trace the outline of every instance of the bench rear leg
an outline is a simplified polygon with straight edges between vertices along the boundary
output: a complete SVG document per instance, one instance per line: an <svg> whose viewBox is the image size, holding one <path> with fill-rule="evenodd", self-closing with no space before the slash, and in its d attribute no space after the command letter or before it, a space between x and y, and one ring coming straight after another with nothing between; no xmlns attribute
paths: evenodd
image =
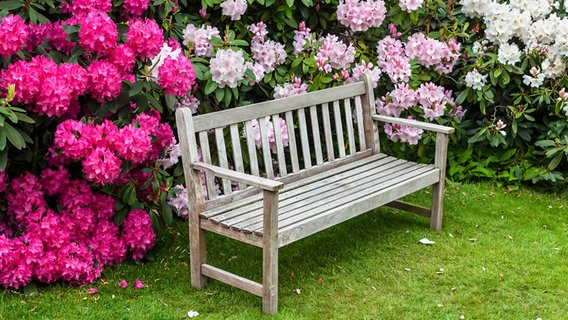
<svg viewBox="0 0 568 320"><path fill-rule="evenodd" d="M190 259L191 281L193 287L200 289L206 286L207 282L207 277L203 276L201 267L206 261L206 231L199 227L199 217L193 218L198 221L193 221L193 219L190 219L189 227L190 241Z"/></svg>
<svg viewBox="0 0 568 320"><path fill-rule="evenodd" d="M263 194L263 227L264 231L263 236L263 309L264 313L272 314L276 313L278 309L278 193L265 190Z"/></svg>
<svg viewBox="0 0 568 320"><path fill-rule="evenodd" d="M443 181L433 185L432 196L432 202L430 222L431 229L437 230L441 230L442 226L443 211L444 199L444 185Z"/></svg>

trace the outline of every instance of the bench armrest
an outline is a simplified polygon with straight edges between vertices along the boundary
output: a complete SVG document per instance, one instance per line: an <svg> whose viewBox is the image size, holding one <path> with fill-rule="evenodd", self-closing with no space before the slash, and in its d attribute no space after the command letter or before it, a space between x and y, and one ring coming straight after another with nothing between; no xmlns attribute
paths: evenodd
<svg viewBox="0 0 568 320"><path fill-rule="evenodd" d="M387 116L379 115L372 115L373 120L379 121L387 123L399 124L417 128L429 131L446 134L450 134L454 132L455 128L450 127L441 125L428 123L415 120L411 119L399 118Z"/></svg>
<svg viewBox="0 0 568 320"><path fill-rule="evenodd" d="M191 164L193 169L199 170L210 173L218 177L227 179L258 187L266 190L273 191L277 191L281 189L284 185L283 183L277 181L264 178L228 169L213 165L200 162L196 162Z"/></svg>

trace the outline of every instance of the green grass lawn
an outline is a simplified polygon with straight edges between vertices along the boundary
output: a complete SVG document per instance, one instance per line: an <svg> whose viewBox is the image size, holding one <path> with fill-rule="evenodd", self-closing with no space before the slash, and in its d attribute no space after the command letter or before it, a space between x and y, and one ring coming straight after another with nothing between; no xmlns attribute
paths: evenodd
<svg viewBox="0 0 568 320"><path fill-rule="evenodd" d="M279 312L275 317L261 314L261 298L212 280L204 290L195 290L190 285L188 267L188 240L186 223L180 221L160 236L153 254L156 261L144 263L129 263L107 268L98 282L90 286L75 287L59 284L39 287L39 296L25 296L18 292L5 289L0 295L0 319L185 319L189 310L199 311L198 319L461 319L568 319L568 247L568 199L535 192L525 188L511 192L486 184L448 185L443 232L431 231L425 218L386 208L362 216L281 249L279 259ZM217 236L209 236L209 262L260 282L261 250ZM408 199L428 206L430 191L426 189ZM137 277L147 286L139 291L132 288ZM436 243L428 246L418 243L421 238L428 238ZM124 279L131 285L125 289L118 287L117 283ZM92 296L86 292L92 286L100 291Z"/></svg>

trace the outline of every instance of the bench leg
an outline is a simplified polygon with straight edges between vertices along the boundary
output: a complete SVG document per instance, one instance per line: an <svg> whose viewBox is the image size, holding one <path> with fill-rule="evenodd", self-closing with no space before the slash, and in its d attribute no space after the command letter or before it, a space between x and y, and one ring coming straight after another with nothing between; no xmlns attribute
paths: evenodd
<svg viewBox="0 0 568 320"><path fill-rule="evenodd" d="M444 202L444 185L443 181L433 185L432 205L431 210L430 225L432 229L440 231L442 227L443 208Z"/></svg>
<svg viewBox="0 0 568 320"><path fill-rule="evenodd" d="M268 248L266 247L262 250L264 251L263 264L263 310L265 313L272 314L276 313L278 309L278 248Z"/></svg>
<svg viewBox="0 0 568 320"><path fill-rule="evenodd" d="M190 243L190 259L191 281L192 286L198 289L205 287L207 283L207 277L202 275L201 266L203 264L206 262L206 231L200 228L198 219L196 216L196 221L190 221L189 225Z"/></svg>

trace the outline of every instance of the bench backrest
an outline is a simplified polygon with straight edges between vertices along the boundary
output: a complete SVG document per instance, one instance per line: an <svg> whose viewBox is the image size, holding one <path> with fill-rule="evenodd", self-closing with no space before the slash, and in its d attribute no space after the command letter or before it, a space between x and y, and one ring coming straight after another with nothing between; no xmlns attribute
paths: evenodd
<svg viewBox="0 0 568 320"><path fill-rule="evenodd" d="M296 174L310 170L314 167L354 156L361 153L379 153L378 130L371 118L374 108L374 99L372 83L368 75L364 75L359 82L285 98L273 100L222 111L192 117L189 109L179 109L178 126L180 121L191 122L184 125L188 133L190 158L194 161L201 161L242 172L271 179L276 178L292 178ZM226 180L207 176L205 180L206 199L213 200L222 195L229 195L246 187Z"/></svg>

